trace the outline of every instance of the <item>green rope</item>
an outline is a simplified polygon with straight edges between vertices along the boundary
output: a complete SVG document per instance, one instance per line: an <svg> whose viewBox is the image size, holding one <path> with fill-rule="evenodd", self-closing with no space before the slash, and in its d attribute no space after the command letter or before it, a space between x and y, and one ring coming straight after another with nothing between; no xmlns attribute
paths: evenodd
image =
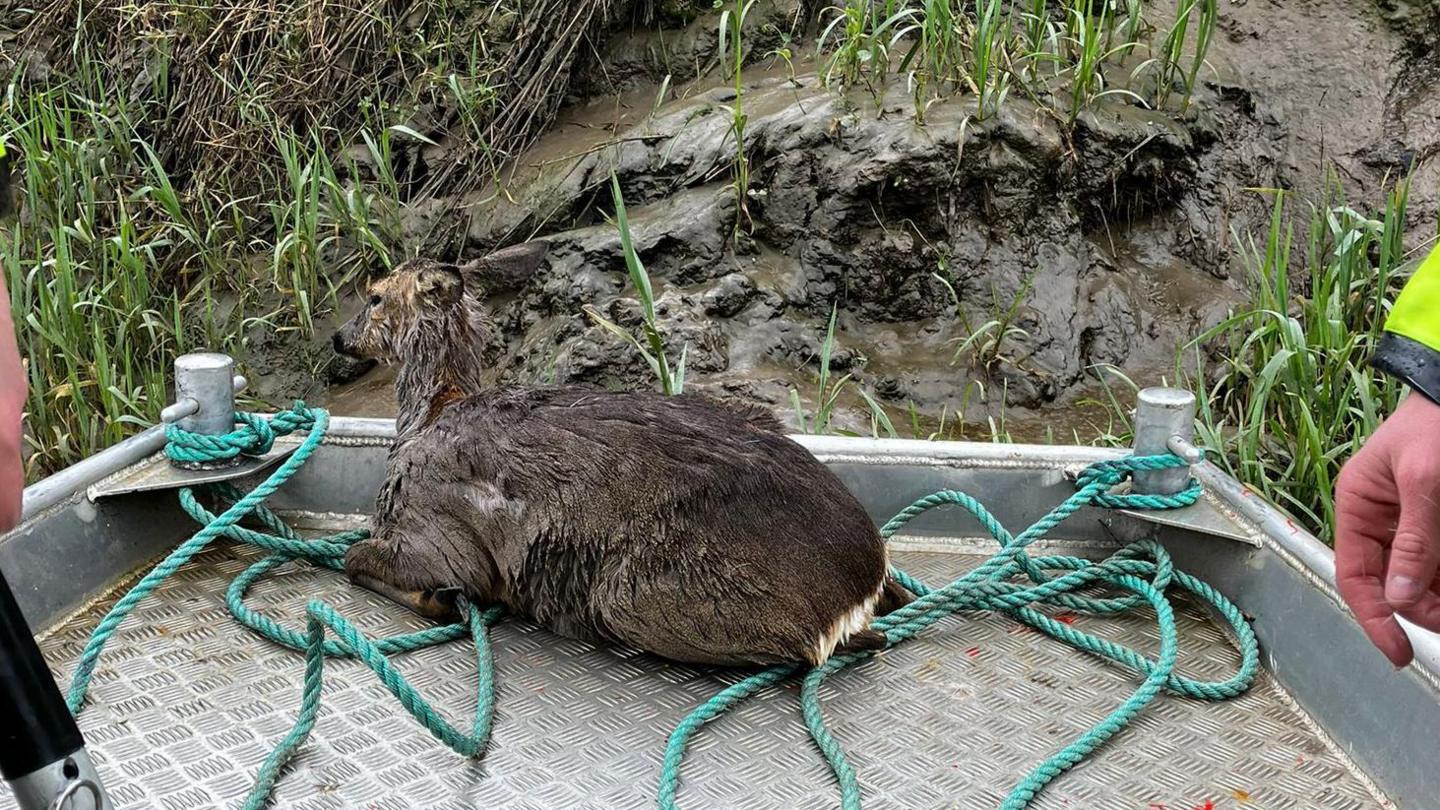
<svg viewBox="0 0 1440 810"><path fill-rule="evenodd" d="M998 553L946 586L933 589L901 570L892 568L891 574L917 597L912 603L874 621L872 627L885 633L889 646L901 643L958 611L990 610L1003 612L1075 648L1113 661L1145 676L1138 689L1104 719L1035 768L1010 792L1001 810L1023 810L1047 784L1118 733L1164 689L1182 696L1211 701L1232 698L1248 690L1258 672L1260 651L1253 632L1236 606L1206 583L1176 570L1163 546L1150 540L1133 543L1100 563L1069 556L1029 557L1024 549L1084 506L1131 509L1171 509L1192 505L1202 493L1197 482L1173 496L1117 494L1110 491L1135 471L1180 468L1187 463L1173 455L1120 458L1091 465L1078 477L1076 492L1018 536L1012 536L978 501L962 492L941 491L917 500L883 526L880 534L888 539L913 518L939 505L954 504L970 512L1000 545ZM1235 674L1222 682L1202 682L1177 674L1178 638L1173 610L1165 592L1173 585L1187 591L1217 609L1234 634L1242 660ZM675 810L680 769L688 742L703 725L750 696L796 672L798 665L780 665L765 670L728 687L693 711L671 733L664 756L656 803L664 810ZM871 653L839 655L807 673L802 684L801 705L806 727L840 787L842 810L859 810L862 800L857 778L841 746L824 722L819 692L827 676L869 657ZM1097 615L1117 614L1147 604L1155 613L1162 643L1154 661L1138 652L1059 622L1032 606L1041 604ZM1080 595L1099 586L1130 595L1108 598Z"/></svg>
<svg viewBox="0 0 1440 810"><path fill-rule="evenodd" d="M327 628L374 671L399 702L440 741L462 756L479 757L487 747L493 721L494 699L494 667L485 629L501 615L498 607L482 612L461 600L460 604L475 647L478 678L477 699L472 730L469 734L457 730L441 717L393 666L380 647L330 607L313 599L307 605L306 666L300 715L292 729L264 761L242 810L258 810L265 806L285 764L305 742L314 726L319 713L326 642L323 637Z"/></svg>
<svg viewBox="0 0 1440 810"><path fill-rule="evenodd" d="M1078 649L1106 658L1145 676L1137 690L1101 722L1033 770L1011 793L1001 810L1025 808L1045 785L1123 729L1162 689L1197 699L1222 700L1244 693L1258 672L1258 646L1240 610L1208 585L1174 569L1166 550L1153 540L1132 544L1101 563L1065 556L1029 557L1024 549L1081 508L1172 509L1194 504L1201 492L1198 484L1171 496L1116 494L1112 490L1134 471L1181 468L1186 462L1172 455L1123 458L1090 465L1078 477L1076 493L1018 536L1012 536L978 501L961 492L941 491L915 501L880 529L887 540L915 516L945 504L963 507L1001 544L998 553L949 585L933 589L899 569L890 573L917 597L914 602L874 622L893 647L959 610L998 610ZM497 606L485 610L460 602L464 622L376 640L369 637L327 605L313 599L308 603L306 632L302 634L248 607L243 600L249 588L267 573L297 560L340 571L346 549L368 533L356 530L310 540L300 536L262 503L300 469L324 439L329 414L297 402L293 409L268 418L237 413L238 430L223 436L202 436L168 426L166 454L176 462L203 463L268 453L277 437L308 430L298 449L249 494L225 484L213 488L218 500L229 505L218 516L202 507L189 487L180 491L181 507L203 528L173 551L112 607L91 635L74 674L66 703L78 714L104 647L136 605L215 539L224 536L271 552L237 576L226 591L226 605L234 618L263 637L307 656L300 713L293 727L264 761L242 808L256 810L265 806L285 764L309 738L321 706L324 661L328 657L355 657L364 662L410 714L438 740L464 757L483 755L494 723L494 666L486 631L502 614ZM468 734L449 724L401 675L387 656L457 640L468 635L477 655L477 696L474 719ZM1175 673L1178 642L1173 611L1165 592L1174 585L1214 606L1234 631L1243 658L1237 673L1223 682L1201 682ZM725 689L689 714L672 732L665 750L657 801L663 810L673 809L686 744L703 725L750 696L789 677L799 665L781 665L759 672ZM844 810L861 807L856 773L825 723L818 692L829 675L866 658L869 654L840 655L807 673L802 684L802 711L808 730L838 781ZM1162 644L1154 661L1136 651L1072 628L1033 607L1046 605L1098 615L1115 614L1147 605L1155 612ZM1081 595L1099 587L1129 595L1104 597ZM248 517L269 531L239 527Z"/></svg>
<svg viewBox="0 0 1440 810"><path fill-rule="evenodd" d="M235 503L172 552L114 605L92 633L73 675L67 699L70 711L75 714L82 706L101 653L124 619L136 605L157 588L178 569L217 538L225 535L244 518L261 507L262 503L302 467L322 441L328 424L328 414L322 410L308 410L298 401L292 410L275 415L273 421L286 432L308 430L307 436L298 448L258 486ZM264 420L245 414L242 429L226 435L226 447L215 452L226 453L248 436L257 453L267 452L275 437L275 429ZM167 451L172 459L187 461L206 460L185 440L192 435L172 425L167 427Z"/></svg>

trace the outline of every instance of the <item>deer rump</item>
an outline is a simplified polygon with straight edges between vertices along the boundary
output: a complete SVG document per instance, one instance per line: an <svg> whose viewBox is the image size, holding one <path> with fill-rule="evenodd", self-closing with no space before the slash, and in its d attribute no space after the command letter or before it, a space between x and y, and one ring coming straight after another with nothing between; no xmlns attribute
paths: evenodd
<svg viewBox="0 0 1440 810"><path fill-rule="evenodd" d="M883 646L883 636L866 628L877 608L890 610L908 597L888 580L884 542L860 504L827 468L783 433L780 424L764 413L725 407L700 397L610 392L567 387L481 393L452 402L423 427L401 438L392 450L371 537L347 553L346 572L359 584L408 594L455 588L479 604L498 602L564 636L626 643L675 660L706 664L821 663L836 650Z"/></svg>

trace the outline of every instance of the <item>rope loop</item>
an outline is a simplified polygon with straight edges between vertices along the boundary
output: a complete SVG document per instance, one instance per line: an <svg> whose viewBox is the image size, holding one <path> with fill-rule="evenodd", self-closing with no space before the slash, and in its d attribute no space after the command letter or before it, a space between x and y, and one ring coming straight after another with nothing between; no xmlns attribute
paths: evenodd
<svg viewBox="0 0 1440 810"><path fill-rule="evenodd" d="M184 463L202 463L227 461L242 455L260 456L270 452L276 438L298 431L311 429L315 423L316 413L297 400L291 410L280 412L269 418L247 412L237 412L235 418L238 429L226 434L210 435L196 433L182 429L178 424L168 424L165 429L167 442L165 450L169 460Z"/></svg>
<svg viewBox="0 0 1440 810"><path fill-rule="evenodd" d="M1076 481L1077 488L1097 487L1104 491L1096 493L1090 501L1093 505L1111 509L1164 510L1180 508L1194 504L1203 495L1203 489L1196 479L1190 479L1186 488L1176 493L1164 495L1131 493L1118 494L1108 491L1132 476L1134 472L1184 468L1190 465L1187 461L1173 454L1146 456L1131 456L1093 463L1080 473Z"/></svg>

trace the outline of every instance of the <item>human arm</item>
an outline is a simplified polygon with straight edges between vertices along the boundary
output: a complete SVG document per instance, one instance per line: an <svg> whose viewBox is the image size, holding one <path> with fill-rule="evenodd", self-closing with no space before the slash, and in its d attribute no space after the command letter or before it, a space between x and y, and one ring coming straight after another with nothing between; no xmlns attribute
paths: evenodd
<svg viewBox="0 0 1440 810"><path fill-rule="evenodd" d="M1409 384L1413 392L1342 469L1336 488L1336 569L1338 589L1369 637L1395 666L1404 666L1414 657L1411 643L1395 617L1401 616L1428 630L1440 632L1440 450L1440 251L1438 247L1424 262L1404 290L1387 319L1384 336L1372 362L1377 368Z"/></svg>
<svg viewBox="0 0 1440 810"><path fill-rule="evenodd" d="M21 419L27 394L26 382L19 355L10 312L9 297L2 275L0 277L0 532L7 531L19 522L24 481L21 453L22 430Z"/></svg>

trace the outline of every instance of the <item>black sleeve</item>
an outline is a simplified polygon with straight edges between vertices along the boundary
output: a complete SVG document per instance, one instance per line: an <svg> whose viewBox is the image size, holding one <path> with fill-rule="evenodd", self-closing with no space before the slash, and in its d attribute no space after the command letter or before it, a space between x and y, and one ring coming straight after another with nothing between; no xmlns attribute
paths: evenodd
<svg viewBox="0 0 1440 810"><path fill-rule="evenodd" d="M1440 352L1412 339L1392 332L1385 332L1371 361L1373 366L1383 372L1404 381L1415 391L1440 405Z"/></svg>

